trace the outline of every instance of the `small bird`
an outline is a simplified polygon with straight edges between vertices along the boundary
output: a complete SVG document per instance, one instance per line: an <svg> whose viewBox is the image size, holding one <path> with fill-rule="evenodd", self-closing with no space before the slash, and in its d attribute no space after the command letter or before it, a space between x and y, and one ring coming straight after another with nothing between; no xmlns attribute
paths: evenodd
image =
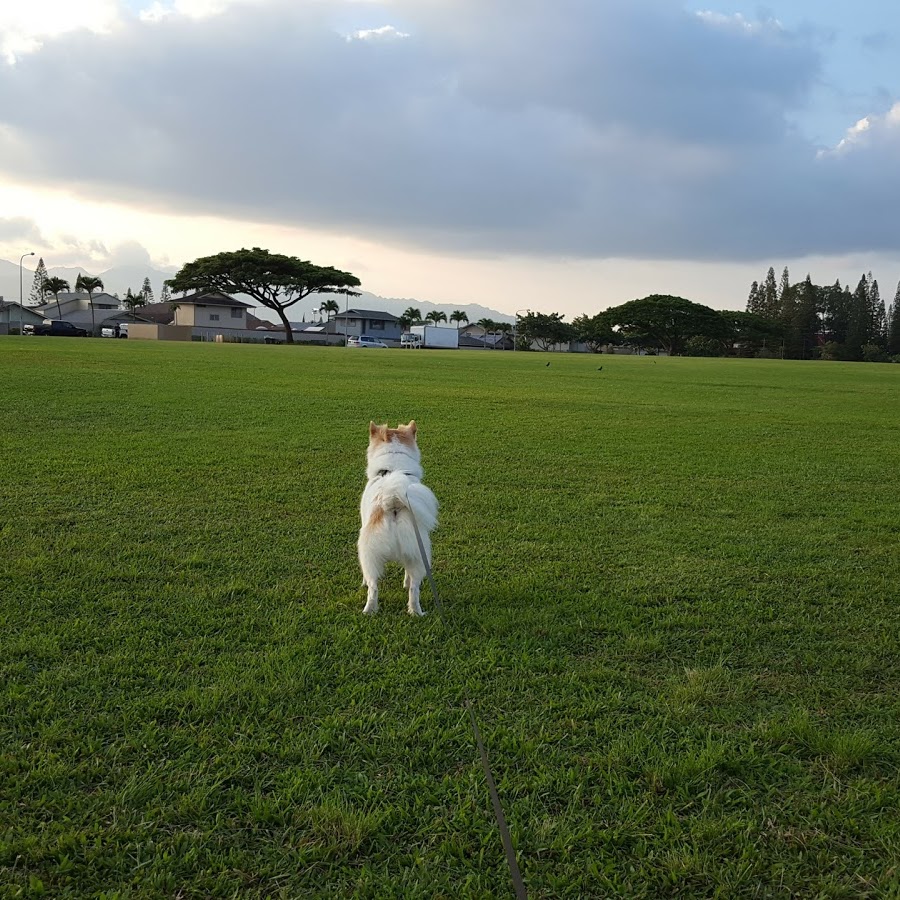
<svg viewBox="0 0 900 900"><path fill-rule="evenodd" d="M549 361L546 363L546 367L549 367L551 363Z"/></svg>
<svg viewBox="0 0 900 900"><path fill-rule="evenodd" d="M603 367L604 366L599 366L601 367L598 367L597 371L602 371Z"/></svg>

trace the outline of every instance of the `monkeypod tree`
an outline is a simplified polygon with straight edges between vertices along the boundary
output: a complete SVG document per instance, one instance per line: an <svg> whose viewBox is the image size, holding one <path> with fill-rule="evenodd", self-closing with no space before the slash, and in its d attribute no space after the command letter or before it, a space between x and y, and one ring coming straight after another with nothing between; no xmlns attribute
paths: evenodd
<svg viewBox="0 0 900 900"><path fill-rule="evenodd" d="M360 293L350 289L360 285L360 281L352 274L329 267L316 266L311 262L257 248L245 249L222 253L197 259L184 265L167 283L171 290L178 292L199 291L217 291L227 294L244 294L277 314L285 327L285 343L293 343L293 337L286 310L298 303L311 294L328 294L339 293L357 297Z"/></svg>
<svg viewBox="0 0 900 900"><path fill-rule="evenodd" d="M566 344L577 336L573 325L563 321L564 315L557 313L548 314L533 312L529 312L524 316L517 316L517 322L516 331L518 340L522 341L526 347L535 346L542 351L548 351L559 345Z"/></svg>
<svg viewBox="0 0 900 900"><path fill-rule="evenodd" d="M680 355L688 338L698 336L720 340L728 337L728 327L725 321L715 310L680 297L665 295L650 295L606 310L604 316L612 328L617 328L622 336L659 347L670 355Z"/></svg>
<svg viewBox="0 0 900 900"><path fill-rule="evenodd" d="M616 343L617 337L604 313L599 313L592 316L584 314L573 319L572 324L575 331L576 339L585 344L592 353L598 353L604 345Z"/></svg>

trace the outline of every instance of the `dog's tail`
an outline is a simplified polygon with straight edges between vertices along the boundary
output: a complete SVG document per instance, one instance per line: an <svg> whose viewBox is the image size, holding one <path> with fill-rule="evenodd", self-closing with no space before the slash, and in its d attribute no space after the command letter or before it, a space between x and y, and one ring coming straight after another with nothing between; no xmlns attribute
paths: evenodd
<svg viewBox="0 0 900 900"><path fill-rule="evenodd" d="M429 532L435 528L437 523L437 503L431 490L417 482L410 483L403 473L390 473L383 477L378 498L367 524L371 527L378 527L385 519L409 511L414 515L419 528Z"/></svg>
<svg viewBox="0 0 900 900"><path fill-rule="evenodd" d="M430 533L437 525L437 504L433 494L429 489L420 483L416 482L408 486L407 495L410 507L420 528Z"/></svg>

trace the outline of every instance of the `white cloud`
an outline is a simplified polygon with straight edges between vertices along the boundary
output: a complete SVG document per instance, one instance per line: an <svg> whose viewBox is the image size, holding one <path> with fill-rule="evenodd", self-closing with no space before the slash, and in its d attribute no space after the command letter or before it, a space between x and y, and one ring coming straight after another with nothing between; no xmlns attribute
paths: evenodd
<svg viewBox="0 0 900 900"><path fill-rule="evenodd" d="M833 148L819 151L819 158L848 153L856 149L861 149L874 146L886 142L895 142L900 141L900 100L882 115L870 115L859 120L847 130L841 141Z"/></svg>
<svg viewBox="0 0 900 900"><path fill-rule="evenodd" d="M694 13L698 18L709 26L741 32L750 35L756 35L764 33L777 34L785 33L782 25L777 19L755 20L747 19L742 13L726 14L709 10L701 10Z"/></svg>
<svg viewBox="0 0 900 900"><path fill-rule="evenodd" d="M409 38L410 34L402 32L391 25L386 25L377 28L358 30L349 35L347 39L350 40L396 39Z"/></svg>
<svg viewBox="0 0 900 900"><path fill-rule="evenodd" d="M121 19L118 0L30 0L30 2L9 2L0 4L0 52L10 64L26 54L33 53L41 47L45 39L80 30L96 32L108 32Z"/></svg>

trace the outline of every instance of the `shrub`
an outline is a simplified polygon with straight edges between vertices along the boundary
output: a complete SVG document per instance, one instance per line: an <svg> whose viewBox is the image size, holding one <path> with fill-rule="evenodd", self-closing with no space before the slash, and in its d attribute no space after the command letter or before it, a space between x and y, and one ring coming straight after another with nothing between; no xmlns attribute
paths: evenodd
<svg viewBox="0 0 900 900"><path fill-rule="evenodd" d="M684 348L683 355L691 357L718 357L724 355L721 342L701 336L693 336L686 341Z"/></svg>
<svg viewBox="0 0 900 900"><path fill-rule="evenodd" d="M862 359L866 362L891 362L890 356L885 352L883 348L875 344L867 344L862 347Z"/></svg>

